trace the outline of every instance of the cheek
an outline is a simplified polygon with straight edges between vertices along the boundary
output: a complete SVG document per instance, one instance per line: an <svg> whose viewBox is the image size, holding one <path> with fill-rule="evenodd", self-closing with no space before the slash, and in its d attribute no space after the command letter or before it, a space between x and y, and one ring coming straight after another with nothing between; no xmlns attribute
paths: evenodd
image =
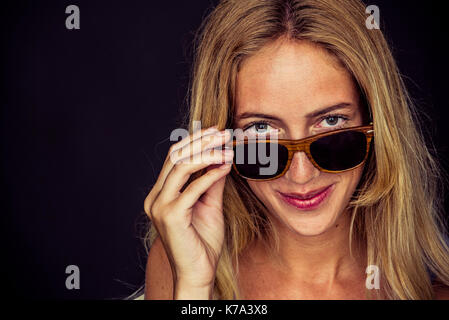
<svg viewBox="0 0 449 320"><path fill-rule="evenodd" d="M363 166L355 169L347 172L338 174L339 176L339 184L338 188L339 190L339 194L343 199L342 206L347 206L348 202L353 194L361 178L363 170Z"/></svg>
<svg viewBox="0 0 449 320"><path fill-rule="evenodd" d="M268 199L267 194L268 196L271 192L270 182L268 181L260 182L252 181L248 181L248 185L249 185L251 189L257 197L259 199L266 205L267 205L267 201Z"/></svg>

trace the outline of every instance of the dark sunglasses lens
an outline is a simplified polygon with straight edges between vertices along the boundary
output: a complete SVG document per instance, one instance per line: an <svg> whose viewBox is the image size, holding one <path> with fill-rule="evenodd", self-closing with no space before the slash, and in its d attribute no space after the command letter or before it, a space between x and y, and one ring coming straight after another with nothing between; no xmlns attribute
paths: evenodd
<svg viewBox="0 0 449 320"><path fill-rule="evenodd" d="M247 142L249 143L234 145L234 163L238 173L244 177L251 179L268 179L273 178L282 173L288 161L288 149L285 147L276 143L260 142Z"/></svg>
<svg viewBox="0 0 449 320"><path fill-rule="evenodd" d="M354 167L362 163L366 155L367 141L364 133L356 131L347 131L321 138L311 143L310 148L311 155L317 164L324 169L334 171L346 170Z"/></svg>

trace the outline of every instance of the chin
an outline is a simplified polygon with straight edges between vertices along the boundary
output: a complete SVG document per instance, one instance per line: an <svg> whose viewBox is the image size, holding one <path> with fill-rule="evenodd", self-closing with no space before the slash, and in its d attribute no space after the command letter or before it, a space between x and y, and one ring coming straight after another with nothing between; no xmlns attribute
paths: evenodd
<svg viewBox="0 0 449 320"><path fill-rule="evenodd" d="M310 216L305 217L293 216L284 216L278 214L278 219L289 231L301 236L307 236L309 237L322 235L332 228L334 228L339 215L339 213L332 210L319 210L316 215L312 217Z"/></svg>

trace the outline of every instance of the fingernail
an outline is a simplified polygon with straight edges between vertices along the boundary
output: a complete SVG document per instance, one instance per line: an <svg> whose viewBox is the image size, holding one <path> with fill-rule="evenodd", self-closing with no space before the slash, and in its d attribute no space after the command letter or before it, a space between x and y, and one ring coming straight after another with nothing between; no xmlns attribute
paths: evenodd
<svg viewBox="0 0 449 320"><path fill-rule="evenodd" d="M218 125L214 125L216 126L211 127L204 131L204 134L207 134L212 133L219 130L217 129Z"/></svg>
<svg viewBox="0 0 449 320"><path fill-rule="evenodd" d="M218 131L220 132L216 132L215 135L218 136L224 136L226 133L226 131Z"/></svg>
<svg viewBox="0 0 449 320"><path fill-rule="evenodd" d="M221 131L214 134L219 137L223 137L227 140L226 141L230 139L232 135L230 131L228 130L223 130L225 131Z"/></svg>

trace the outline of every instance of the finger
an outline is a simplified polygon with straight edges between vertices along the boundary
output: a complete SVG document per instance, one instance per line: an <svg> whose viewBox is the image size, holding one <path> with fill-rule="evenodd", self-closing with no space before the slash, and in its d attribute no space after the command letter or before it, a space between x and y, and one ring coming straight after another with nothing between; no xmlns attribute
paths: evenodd
<svg viewBox="0 0 449 320"><path fill-rule="evenodd" d="M184 208L192 208L199 199L211 186L229 173L231 168L231 164L223 164L223 165L208 172L191 183L178 198L178 205L180 205ZM213 192L218 192L220 188L224 187L224 180L216 187L217 189ZM214 204L217 205L217 203Z"/></svg>
<svg viewBox="0 0 449 320"><path fill-rule="evenodd" d="M223 193L226 180L226 175L225 175L217 181L210 186L205 193L201 196L201 200L205 205L219 209L221 209L223 205Z"/></svg>
<svg viewBox="0 0 449 320"><path fill-rule="evenodd" d="M170 158L173 163L175 163L181 160L192 158L197 154L201 153L205 150L215 148L224 144L228 141L231 136L230 132L227 130L223 131L219 131L213 134L209 135L204 135L181 148L178 148L174 151L170 153Z"/></svg>
<svg viewBox="0 0 449 320"><path fill-rule="evenodd" d="M218 132L217 125L209 128L197 131L193 133L179 142L173 145L170 149L165 160L162 168L157 180L155 184L146 198L144 202L144 210L151 220L152 219L151 212L151 206L155 199L158 195L164 184L167 176L174 166L174 162L168 160L170 159L170 155L175 151L183 147L193 141L205 135L211 135Z"/></svg>
<svg viewBox="0 0 449 320"><path fill-rule="evenodd" d="M163 187L159 195L161 197L161 201L167 203L175 199L179 194L181 189L186 183L192 174L213 164L221 164L224 162L232 162L234 153L233 150L225 150L221 151L215 152L206 151L194 157L198 159L188 163L178 162L167 177Z"/></svg>
<svg viewBox="0 0 449 320"><path fill-rule="evenodd" d="M201 138L202 136L214 134L219 131L216 126L215 126L205 129L197 130L172 146L171 151L172 152L174 152L183 147L196 140Z"/></svg>
<svg viewBox="0 0 449 320"><path fill-rule="evenodd" d="M201 141L201 137L207 135L211 135L217 132L216 126L203 130L197 131L170 147L167 157L164 163L163 167L156 183L157 190L160 190L163 186L165 182L166 178L173 168L174 164L178 161L168 161L172 158L177 158L172 154L176 154L176 152L184 147L197 140Z"/></svg>
<svg viewBox="0 0 449 320"><path fill-rule="evenodd" d="M193 141L184 147L188 151L179 151L186 153L184 157L175 162L168 161L164 166L161 172L161 176L158 180L156 188L161 191L166 182L167 177L173 169L176 163L182 162L187 163L200 164L200 166L193 166L191 173L195 172L205 167L205 164L221 163L228 159L218 160L215 155L205 154L206 150L215 151L213 148L224 144L231 138L231 133L225 129L225 131L217 132L213 136L203 140L204 135L199 139ZM172 198L176 197L179 191L187 181L190 175L187 175L172 188L168 192L172 192L172 196L167 198ZM189 156L192 144L196 145L192 148L199 152ZM216 159L208 163L208 161L211 157ZM209 129L204 132L216 132ZM155 200L156 195L151 198ZM204 159L207 162L202 163ZM229 156L229 152L227 152L226 154Z"/></svg>

